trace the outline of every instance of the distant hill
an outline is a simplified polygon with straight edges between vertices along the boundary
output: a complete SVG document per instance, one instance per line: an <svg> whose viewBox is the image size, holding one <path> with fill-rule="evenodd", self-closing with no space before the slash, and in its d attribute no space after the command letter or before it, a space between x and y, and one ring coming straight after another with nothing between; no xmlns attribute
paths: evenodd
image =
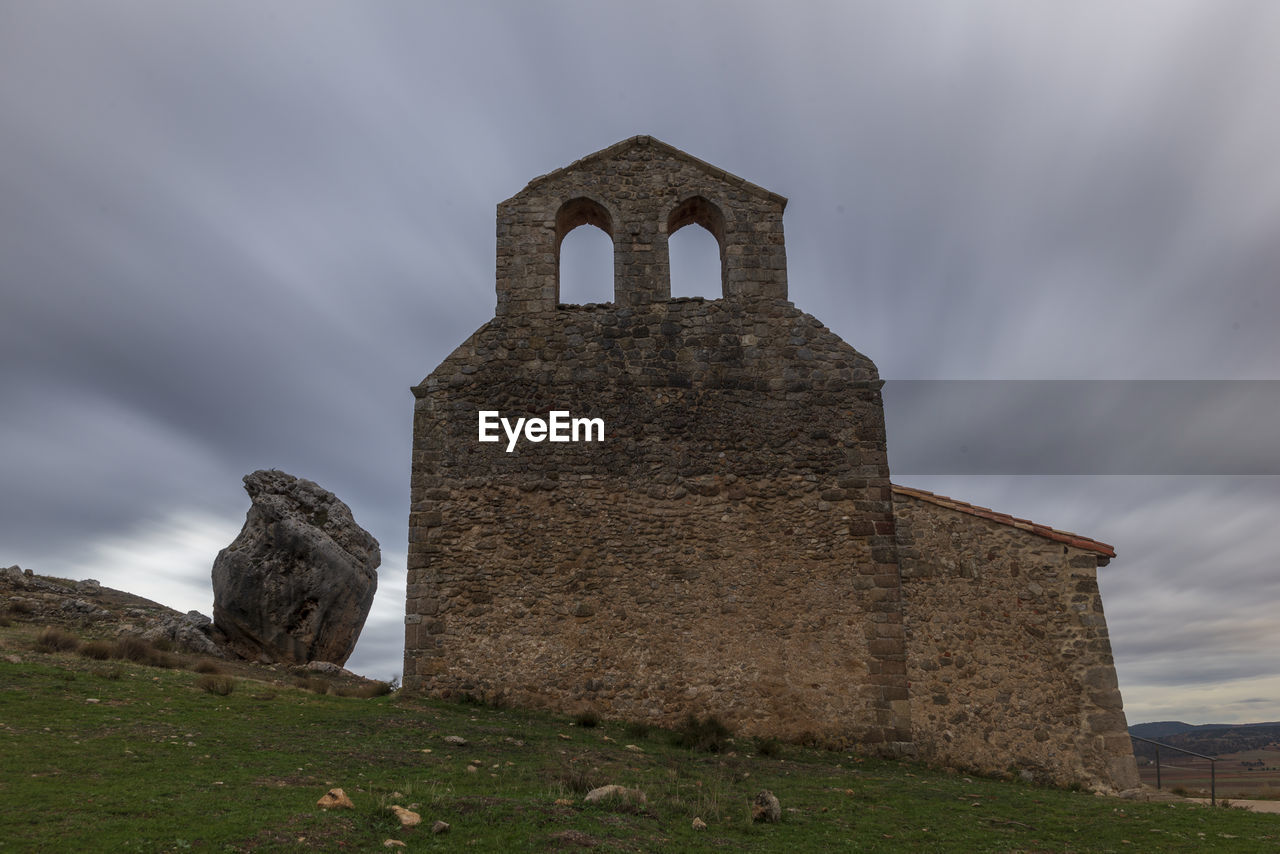
<svg viewBox="0 0 1280 854"><path fill-rule="evenodd" d="M1210 724L1194 725L1176 721L1164 721L1133 725L1129 729L1130 735L1155 740L1198 753L1213 756L1265 748L1272 744L1280 744L1280 722L1241 724ZM1137 756L1153 756L1155 748L1142 742L1134 742L1134 751Z"/></svg>
<svg viewBox="0 0 1280 854"><path fill-rule="evenodd" d="M1152 739L1160 739L1179 734L1195 729L1197 726L1179 721L1161 721L1133 725L1129 727L1129 735Z"/></svg>

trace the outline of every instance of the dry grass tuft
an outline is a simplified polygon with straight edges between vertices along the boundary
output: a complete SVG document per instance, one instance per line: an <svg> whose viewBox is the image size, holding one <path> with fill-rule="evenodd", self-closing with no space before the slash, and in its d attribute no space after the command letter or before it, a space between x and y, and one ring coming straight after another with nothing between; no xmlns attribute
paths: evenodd
<svg viewBox="0 0 1280 854"><path fill-rule="evenodd" d="M772 758L780 758L782 754L782 744L777 738L769 737L756 737L754 741L755 752L761 756Z"/></svg>
<svg viewBox="0 0 1280 854"><path fill-rule="evenodd" d="M182 660L178 657L169 653L157 650L153 650L152 654L145 663L149 666L158 668L171 669L176 669L180 668L182 664Z"/></svg>
<svg viewBox="0 0 1280 854"><path fill-rule="evenodd" d="M141 664L147 664L154 652L150 644L138 637L124 637L116 642L116 652L115 657Z"/></svg>
<svg viewBox="0 0 1280 854"><path fill-rule="evenodd" d="M93 672L98 676L112 681L119 680L124 676L124 669L119 663L97 669Z"/></svg>
<svg viewBox="0 0 1280 854"><path fill-rule="evenodd" d="M585 728L593 728L599 725L600 721L600 716L593 710L584 710L579 712L574 716L573 721L577 726Z"/></svg>
<svg viewBox="0 0 1280 854"><path fill-rule="evenodd" d="M57 627L45 627L38 636L35 643L36 651L47 653L76 651L80 646L80 640L74 636Z"/></svg>
<svg viewBox="0 0 1280 854"><path fill-rule="evenodd" d="M83 645L79 650L79 654L83 657L99 661L106 660L116 657L116 647L114 643L104 640L94 640Z"/></svg>
<svg viewBox="0 0 1280 854"><path fill-rule="evenodd" d="M585 763L575 764L563 763L559 769L551 772L548 776L548 781L557 792L569 793L579 795L583 795L600 786L605 784L604 778L600 775L599 769L584 767Z"/></svg>
<svg viewBox="0 0 1280 854"><path fill-rule="evenodd" d="M673 745L693 750L720 754L727 746L731 733L727 726L714 715L709 715L701 719L690 713L673 735Z"/></svg>
<svg viewBox="0 0 1280 854"><path fill-rule="evenodd" d="M381 681L373 681L355 687L351 692L350 696L366 699L389 695L393 690L390 683Z"/></svg>
<svg viewBox="0 0 1280 854"><path fill-rule="evenodd" d="M235 680L229 676L222 674L204 674L195 683L197 687L206 692L220 696L227 696L235 690Z"/></svg>
<svg viewBox="0 0 1280 854"><path fill-rule="evenodd" d="M643 739L648 737L651 731L651 725L646 722L640 721L633 721L626 723L624 729L625 733L635 739Z"/></svg>
<svg viewBox="0 0 1280 854"><path fill-rule="evenodd" d="M331 684L328 680L318 677L299 677L295 682L295 687L318 694L325 694L330 693Z"/></svg>

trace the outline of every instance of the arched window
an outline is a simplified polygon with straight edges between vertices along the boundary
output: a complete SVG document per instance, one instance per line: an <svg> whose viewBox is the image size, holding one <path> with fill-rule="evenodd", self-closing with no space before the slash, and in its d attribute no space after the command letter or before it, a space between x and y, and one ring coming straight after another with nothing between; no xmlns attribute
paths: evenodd
<svg viewBox="0 0 1280 854"><path fill-rule="evenodd" d="M555 248L557 283L557 303L570 304L607 303L614 300L614 257L612 237L613 230L611 217L602 205L588 198L576 198L562 205L556 217L556 235ZM596 228L578 228L583 225L590 225Z"/></svg>
<svg viewBox="0 0 1280 854"><path fill-rule="evenodd" d="M701 196L694 196L678 204L668 218L668 248L672 297L700 296L711 299L720 299L724 293L725 258L724 247L725 222L723 214L718 206ZM691 223L702 228L683 228Z"/></svg>

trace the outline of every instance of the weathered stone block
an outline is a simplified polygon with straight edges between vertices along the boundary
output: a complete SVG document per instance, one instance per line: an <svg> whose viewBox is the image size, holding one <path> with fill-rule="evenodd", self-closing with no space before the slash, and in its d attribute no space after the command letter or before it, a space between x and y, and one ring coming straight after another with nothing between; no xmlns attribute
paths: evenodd
<svg viewBox="0 0 1280 854"><path fill-rule="evenodd" d="M228 646L242 657L303 664L316 659L342 665L351 654L373 602L381 553L377 541L356 524L347 505L316 484L273 469L247 474L243 481L252 501L244 526L236 539L216 556L212 571L215 625L227 636Z"/></svg>

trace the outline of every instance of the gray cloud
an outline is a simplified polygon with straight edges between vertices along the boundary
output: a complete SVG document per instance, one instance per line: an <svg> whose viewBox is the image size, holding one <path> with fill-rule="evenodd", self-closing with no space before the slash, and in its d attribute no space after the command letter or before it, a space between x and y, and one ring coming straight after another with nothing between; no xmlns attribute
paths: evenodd
<svg viewBox="0 0 1280 854"><path fill-rule="evenodd" d="M1280 182L1272 165L1280 130L1272 99L1280 80L1280 7L1261 2L1147 2L1101 5L972 2L923 12L904 5L661 2L630 9L586 2L429 4L408 3L21 4L7 10L0 34L0 536L5 562L81 575L118 566L101 547L160 553L165 523L193 532L171 564L206 585L211 532L238 529L247 505L239 477L271 465L314 479L344 498L391 555L406 536L411 400L407 390L493 313L493 207L534 177L635 133L650 133L790 198L786 221L792 299L878 363L889 380L1278 380ZM1105 571L1104 589L1127 701L1152 713L1206 708L1201 680L1270 672L1248 649L1269 637L1259 618L1277 597L1267 569L1277 552L1266 521L1280 504L1273 478L947 477L927 458L901 463L911 485L948 484L955 496L1116 543L1122 555ZM1256 459L1271 449L1249 406L1199 407L1157 433L1121 406L1087 413L1109 442L1185 466L1219 435L1222 460ZM1036 436L1056 454L1081 437L1037 407L1011 402L993 427L974 412L891 421L893 459L949 429L976 438ZM399 559L385 563L383 592L358 656L377 672L396 672ZM1260 687L1214 701L1264 717ZM1160 655L1194 641L1202 663ZM1215 672L1213 655L1242 663Z"/></svg>

